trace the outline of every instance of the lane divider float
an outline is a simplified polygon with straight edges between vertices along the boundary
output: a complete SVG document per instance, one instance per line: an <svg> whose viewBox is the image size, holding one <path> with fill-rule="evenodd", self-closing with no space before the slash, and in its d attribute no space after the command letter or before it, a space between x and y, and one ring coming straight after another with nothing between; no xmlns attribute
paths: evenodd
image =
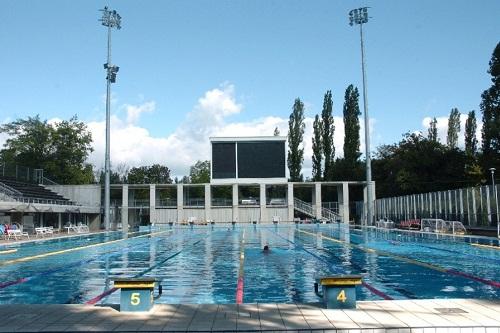
<svg viewBox="0 0 500 333"><path fill-rule="evenodd" d="M297 247L307 253L319 260L324 262L330 266L332 268L331 263L310 251L290 240L284 237L273 231L277 236L283 239ZM367 283L363 281L362 282L362 286L366 288L374 294L384 299L385 300L393 300L393 298L385 293L381 291ZM337 271L336 273L340 274L342 273Z"/></svg>
<svg viewBox="0 0 500 333"><path fill-rule="evenodd" d="M495 287L500 289L500 282L495 281L486 279L479 277L463 272L452 269L445 268L432 264L394 254L386 251L380 250L376 250L355 244L345 242L337 239L322 235L318 235L325 239L329 240L333 242L347 245L353 248L356 248L366 252L373 253L382 256L390 257L395 259L401 261L416 265L430 269L449 274L463 277ZM318 236L317 234L298 229L298 231L313 236Z"/></svg>
<svg viewBox="0 0 500 333"><path fill-rule="evenodd" d="M162 231L143 235L130 238L123 238L115 240L107 241L106 242L93 244L72 248L50 252L45 253L32 256L3 261L4 262L0 262L0 267L21 262L25 262L33 260L66 253L77 251L90 248L97 247L114 243L122 242L128 240L152 236L168 232L172 232L171 230Z"/></svg>
<svg viewBox="0 0 500 333"><path fill-rule="evenodd" d="M142 276L146 274L164 263L180 254L183 250L179 250L179 251L169 256L165 259L159 262L154 265L149 267L145 270L133 276L133 278L137 278ZM114 287L107 290L95 297L85 302L84 304L89 305L94 305L106 297L118 290L119 289ZM194 246L200 242L202 241L200 240L199 240L192 244L192 246Z"/></svg>
<svg viewBox="0 0 500 333"><path fill-rule="evenodd" d="M243 230L242 238L240 248L240 252L239 267L237 284L236 295L236 302L237 304L241 304L243 303L243 299L244 277L244 257L245 235L245 230Z"/></svg>

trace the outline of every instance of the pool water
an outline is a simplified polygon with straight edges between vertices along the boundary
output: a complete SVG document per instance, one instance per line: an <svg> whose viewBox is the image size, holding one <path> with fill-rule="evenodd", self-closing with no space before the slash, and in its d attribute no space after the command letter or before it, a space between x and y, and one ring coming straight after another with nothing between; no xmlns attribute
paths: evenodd
<svg viewBox="0 0 500 333"><path fill-rule="evenodd" d="M471 241L499 246L496 239L414 234L400 231L354 230L340 224L322 225L277 225L168 227L159 231L123 234L119 232L47 240L39 242L0 246L0 250L17 249L14 253L0 254L0 304L13 303L56 303L60 304L81 303L93 304L104 303L119 303L119 291L114 291L112 279L118 277L153 277L162 283L163 293L156 303L236 303L239 292L242 303L271 302L318 302L313 286L317 277L336 274L362 274L364 284L357 287L358 300L438 298L471 298L498 299L500 295L500 250L492 248L473 246ZM270 251L261 251L265 245L269 245Z"/></svg>

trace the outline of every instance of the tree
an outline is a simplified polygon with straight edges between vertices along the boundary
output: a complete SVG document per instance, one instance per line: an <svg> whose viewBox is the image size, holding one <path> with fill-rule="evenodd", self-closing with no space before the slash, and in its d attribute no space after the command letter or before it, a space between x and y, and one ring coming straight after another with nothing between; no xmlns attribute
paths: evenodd
<svg viewBox="0 0 500 333"><path fill-rule="evenodd" d="M4 162L31 168L39 168L44 169L44 175L61 184L85 184L94 182L93 167L85 161L93 150L91 146L92 140L91 134L84 123L79 121L76 116L66 120L49 124L46 120L42 121L38 116L21 119L0 126L0 133L5 133L8 137L0 154Z"/></svg>
<svg viewBox="0 0 500 333"><path fill-rule="evenodd" d="M407 133L399 143L392 145L386 145L379 147L376 156L373 160L373 178L376 182L377 197L395 196L404 194L421 193L459 188L474 184L475 180L467 177L465 172L466 158L464 151L456 149L450 149L440 143L428 139L419 134Z"/></svg>
<svg viewBox="0 0 500 333"><path fill-rule="evenodd" d="M324 157L324 180L331 180L333 176L333 165L335 153L335 148L333 143L334 129L335 131L333 116L332 114L333 110L332 94L330 90L325 93L324 98L322 114L322 128L323 132L322 139L322 145Z"/></svg>
<svg viewBox="0 0 500 333"><path fill-rule="evenodd" d="M343 149L344 153L344 158L350 165L357 161L361 154L359 150L360 146L360 137L359 133L360 129L359 117L361 114L359 107L359 96L358 89L351 84L347 88L345 92L345 97L343 109L344 128L345 132Z"/></svg>
<svg viewBox="0 0 500 333"><path fill-rule="evenodd" d="M482 120L483 124L482 129L482 134L483 170L486 170L491 167L500 168L500 84L500 43L498 43L495 48L489 63L489 68L488 72L491 76L492 86L486 90L481 94L482 100L480 106L481 111L483 115Z"/></svg>
<svg viewBox="0 0 500 333"><path fill-rule="evenodd" d="M279 128L277 126L274 130L273 136L274 135L275 136L279 136L280 134Z"/></svg>
<svg viewBox="0 0 500 333"><path fill-rule="evenodd" d="M313 125L312 152L313 150L312 157L312 181L320 181L322 177L322 123L318 115L316 115Z"/></svg>
<svg viewBox="0 0 500 333"><path fill-rule="evenodd" d="M466 155L472 157L476 155L477 147L476 131L477 127L476 119L475 115L475 111L471 111L468 113L468 117L465 124L465 149Z"/></svg>
<svg viewBox="0 0 500 333"><path fill-rule="evenodd" d="M155 164L151 166L145 166L135 167L131 168L128 174L128 184L171 184L172 180L170 176L170 170L167 166L163 166L159 164Z"/></svg>
<svg viewBox="0 0 500 333"><path fill-rule="evenodd" d="M210 163L209 159L204 161L198 161L192 166L190 168L189 182L193 184L197 184L208 183L210 182Z"/></svg>
<svg viewBox="0 0 500 333"><path fill-rule="evenodd" d="M457 108L452 108L449 118L448 123L447 144L450 149L454 149L457 148L458 144L458 135L460 131L460 113Z"/></svg>
<svg viewBox="0 0 500 333"><path fill-rule="evenodd" d="M437 126L437 120L435 117L430 121L429 125L428 134L428 140L435 142L437 142L439 141L438 137Z"/></svg>
<svg viewBox="0 0 500 333"><path fill-rule="evenodd" d="M301 172L303 160L304 150L302 146L303 136L305 128L304 119L304 105L298 97L294 102L293 110L289 118L289 124L288 141L289 147L288 152L287 163L290 175L290 181L303 181L303 176Z"/></svg>

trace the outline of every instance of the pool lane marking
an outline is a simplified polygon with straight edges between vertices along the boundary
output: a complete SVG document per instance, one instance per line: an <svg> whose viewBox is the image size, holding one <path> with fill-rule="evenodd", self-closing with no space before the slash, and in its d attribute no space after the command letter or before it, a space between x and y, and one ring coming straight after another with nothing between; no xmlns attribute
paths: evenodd
<svg viewBox="0 0 500 333"><path fill-rule="evenodd" d="M43 276L55 273L69 269L73 267L80 266L98 260L102 257L107 258L126 253L130 250L130 246L125 248L112 250L99 254L95 257L90 259L82 260L62 266L37 273L30 276L19 278L18 279L0 283L0 290L10 286L19 284L24 283ZM145 244L134 249L135 250L148 246L149 248L150 244Z"/></svg>
<svg viewBox="0 0 500 333"><path fill-rule="evenodd" d="M483 244L470 243L470 245L478 247L491 249L500 250L500 246L489 245Z"/></svg>
<svg viewBox="0 0 500 333"><path fill-rule="evenodd" d="M240 249L239 267L237 284L236 297L236 303L239 304L243 303L243 299L244 277L244 257L245 235L245 228L243 231Z"/></svg>
<svg viewBox="0 0 500 333"><path fill-rule="evenodd" d="M113 240L101 243L92 244L73 248L40 254L32 256L14 259L0 262L0 267L21 262L24 262L56 255L65 253L77 251L90 248L106 245L110 244L138 238L147 237L168 232L172 232L171 230L162 231L143 235L130 238L122 238L117 240Z"/></svg>
<svg viewBox="0 0 500 333"><path fill-rule="evenodd" d="M500 282L479 277L463 272L452 269L445 268L432 264L427 263L413 259L393 254L389 252L380 250L376 250L355 244L348 243L343 241L332 238L327 236L319 235L321 237L328 240L338 243L344 244L354 248L356 248L366 252L374 253L378 255L390 257L398 260L434 270L444 273L463 277L495 287L500 289ZM298 229L299 232L305 233L314 236L319 236L313 233Z"/></svg>
<svg viewBox="0 0 500 333"><path fill-rule="evenodd" d="M465 255L466 253L459 251L455 250L445 249L442 248L429 245L424 245L415 241L411 243L413 244L412 245L420 247L425 248L436 250L444 252L460 254L461 255ZM493 262L500 263L500 259L491 258L479 255L469 254L467 254L468 256L477 258L479 259L493 261ZM478 244L477 246L484 247L492 247L498 249L500 249L500 247L493 246L489 245ZM383 239L377 239L375 240L380 240L391 243L391 240ZM351 235L360 238L362 237L362 235L356 234ZM402 244L404 244L407 242L396 241ZM454 241L452 244L455 243ZM459 244L461 243L456 243ZM468 244L470 243L465 243ZM473 245L475 244L470 244Z"/></svg>
<svg viewBox="0 0 500 333"><path fill-rule="evenodd" d="M305 248L302 246L282 236L276 232L272 230L270 231L272 231L279 237L283 239L309 254L319 260L324 262L330 267L332 267L331 263L310 251ZM362 285L374 294L384 299L385 300L393 300L393 298L385 293L381 291L367 283L363 281L362 280Z"/></svg>
<svg viewBox="0 0 500 333"><path fill-rule="evenodd" d="M119 289L115 287L112 287L95 297L85 302L84 304L89 305L95 305L95 304L113 293ZM163 264L167 261L175 257L180 254L183 250L181 250L171 255L165 259L152 266L148 267L147 269L133 276L133 278L137 278L142 276ZM192 244L192 247L202 241L200 240L199 240Z"/></svg>
<svg viewBox="0 0 500 333"><path fill-rule="evenodd" d="M11 249L9 250L2 250L1 249L0 254L9 254L17 252L17 249Z"/></svg>

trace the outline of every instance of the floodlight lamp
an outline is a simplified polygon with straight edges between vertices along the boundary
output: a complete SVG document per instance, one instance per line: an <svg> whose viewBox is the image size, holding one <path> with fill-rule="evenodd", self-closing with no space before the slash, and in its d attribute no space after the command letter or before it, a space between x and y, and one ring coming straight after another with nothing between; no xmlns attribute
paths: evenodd
<svg viewBox="0 0 500 333"><path fill-rule="evenodd" d="M108 64L106 63L104 64L103 65L104 69L107 69L108 68Z"/></svg>
<svg viewBox="0 0 500 333"><path fill-rule="evenodd" d="M497 169L493 167L489 169L490 171L490 172L494 173L496 170Z"/></svg>

